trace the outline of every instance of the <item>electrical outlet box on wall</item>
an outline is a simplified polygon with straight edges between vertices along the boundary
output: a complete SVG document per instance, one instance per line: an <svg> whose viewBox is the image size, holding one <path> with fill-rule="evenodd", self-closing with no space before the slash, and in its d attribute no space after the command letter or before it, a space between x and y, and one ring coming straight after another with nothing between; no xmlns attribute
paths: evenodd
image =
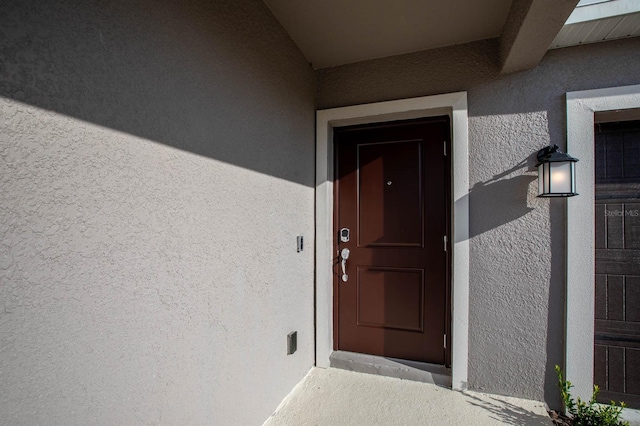
<svg viewBox="0 0 640 426"><path fill-rule="evenodd" d="M297 348L297 331L293 331L287 335L287 355L290 355L296 352Z"/></svg>

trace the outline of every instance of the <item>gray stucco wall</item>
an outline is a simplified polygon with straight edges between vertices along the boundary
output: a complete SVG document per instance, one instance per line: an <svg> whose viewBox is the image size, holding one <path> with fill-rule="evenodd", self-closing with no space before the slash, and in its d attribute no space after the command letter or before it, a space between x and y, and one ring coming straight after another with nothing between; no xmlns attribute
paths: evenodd
<svg viewBox="0 0 640 426"><path fill-rule="evenodd" d="M0 408L0 424L261 424L313 364L314 127L315 75L300 52L261 1L153 1L149 0L73 1L6 0L0 3ZM286 333L298 330L298 353L286 356ZM296 234L305 236L305 252L296 253Z"/></svg>
<svg viewBox="0 0 640 426"><path fill-rule="evenodd" d="M470 287L469 386L474 389L547 401L553 407L558 407L559 399L553 367L563 362L564 346L565 246L565 200L537 199L536 175L534 167L536 151L550 142L565 146L565 92L635 84L640 83L640 39L632 39L550 51L536 69L507 76L499 76L497 65L488 58L493 56L498 43L491 40L320 70L318 78L318 109L464 90L468 91L469 116L470 218ZM588 233L591 225L584 224Z"/></svg>

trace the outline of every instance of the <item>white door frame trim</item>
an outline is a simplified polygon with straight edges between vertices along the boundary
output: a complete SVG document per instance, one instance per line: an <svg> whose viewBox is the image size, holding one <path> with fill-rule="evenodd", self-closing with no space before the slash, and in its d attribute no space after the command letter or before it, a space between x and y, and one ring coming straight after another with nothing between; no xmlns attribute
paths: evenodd
<svg viewBox="0 0 640 426"><path fill-rule="evenodd" d="M566 315L566 348L565 361L566 379L574 385L573 394L584 400L590 400L593 387L595 275L595 191L594 112L640 108L640 85L628 86L566 93L567 105L567 152L580 160L576 167L576 188L580 195L567 201L567 274Z"/></svg>
<svg viewBox="0 0 640 426"><path fill-rule="evenodd" d="M333 203L333 127L443 115L451 115L452 137L452 231L452 309L451 313L452 343L452 389L464 391L467 387L468 352L469 274L469 220L468 131L467 92L458 92L447 94L328 109L317 111L316 136L316 366L325 368L329 366L329 359L333 349Z"/></svg>

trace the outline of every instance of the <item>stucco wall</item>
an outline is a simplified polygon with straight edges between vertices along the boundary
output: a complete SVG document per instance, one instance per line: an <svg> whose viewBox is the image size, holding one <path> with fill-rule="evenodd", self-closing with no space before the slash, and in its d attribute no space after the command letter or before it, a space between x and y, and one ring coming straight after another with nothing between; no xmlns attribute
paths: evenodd
<svg viewBox="0 0 640 426"><path fill-rule="evenodd" d="M474 389L547 401L553 408L560 404L553 367L563 363L565 274L565 203L572 200L537 199L537 183L534 168L536 151L550 142L565 146L565 92L640 83L640 38L550 51L536 69L506 76L499 76L497 64L491 60L498 45L492 40L325 69L318 72L318 109L464 90L468 91L469 114L470 220L470 285L469 386ZM591 225L585 224L587 233Z"/></svg>
<svg viewBox="0 0 640 426"><path fill-rule="evenodd" d="M149 0L71 1L6 0L0 6L0 424L261 424L313 364L314 97L316 75L262 1L153 1ZM298 352L286 356L286 333L298 330ZM296 235L305 235L305 251L296 254Z"/></svg>

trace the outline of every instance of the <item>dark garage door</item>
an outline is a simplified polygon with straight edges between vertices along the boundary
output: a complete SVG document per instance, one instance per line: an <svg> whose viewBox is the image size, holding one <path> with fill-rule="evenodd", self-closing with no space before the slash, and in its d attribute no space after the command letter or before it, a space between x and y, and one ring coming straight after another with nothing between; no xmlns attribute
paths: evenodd
<svg viewBox="0 0 640 426"><path fill-rule="evenodd" d="M594 381L601 389L599 401L607 404L610 400L625 401L630 408L640 408L640 121L596 124L595 152L596 164L595 198L596 222L596 280Z"/></svg>

